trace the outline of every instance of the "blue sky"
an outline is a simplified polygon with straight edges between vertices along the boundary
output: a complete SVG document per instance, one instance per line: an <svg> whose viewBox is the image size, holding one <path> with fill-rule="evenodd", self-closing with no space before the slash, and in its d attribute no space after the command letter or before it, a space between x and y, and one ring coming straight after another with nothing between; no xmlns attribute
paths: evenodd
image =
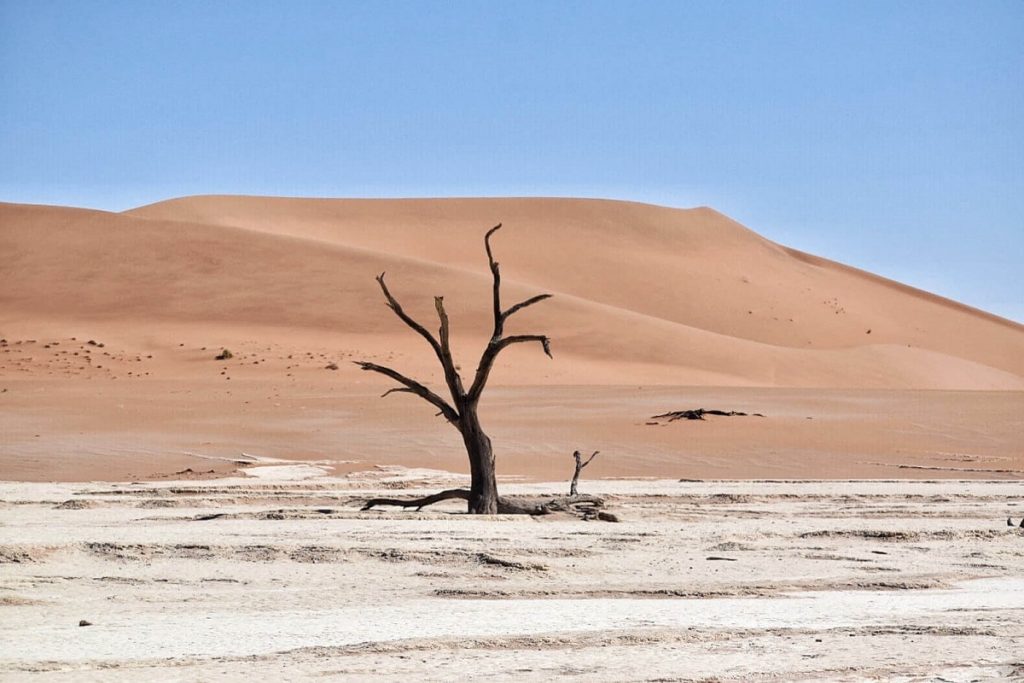
<svg viewBox="0 0 1024 683"><path fill-rule="evenodd" d="M882 274L1021 321L1024 305L1024 1L876 2L525 2L232 2L0 0L0 200L85 206L116 210L185 194L230 193L310 196L582 196L620 198L677 206L711 205L771 239Z"/></svg>

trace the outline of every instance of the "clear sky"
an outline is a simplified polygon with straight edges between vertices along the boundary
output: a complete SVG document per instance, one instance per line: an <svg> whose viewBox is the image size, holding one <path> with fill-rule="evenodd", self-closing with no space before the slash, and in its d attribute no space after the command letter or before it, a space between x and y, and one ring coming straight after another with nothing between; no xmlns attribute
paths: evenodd
<svg viewBox="0 0 1024 683"><path fill-rule="evenodd" d="M347 2L0 0L0 201L63 204L117 210L185 194L233 193L311 196L583 196L628 199L677 206L711 205L771 239L882 274L1024 322L1024 1L684 2L589 1Z"/></svg>

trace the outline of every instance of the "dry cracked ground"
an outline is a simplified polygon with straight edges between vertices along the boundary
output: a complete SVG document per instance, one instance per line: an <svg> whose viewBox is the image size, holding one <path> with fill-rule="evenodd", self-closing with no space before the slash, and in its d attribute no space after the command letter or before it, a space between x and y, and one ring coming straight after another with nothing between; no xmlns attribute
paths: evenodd
<svg viewBox="0 0 1024 683"><path fill-rule="evenodd" d="M485 675L491 680L669 681L836 680L962 681L1024 679L1024 528L1024 490L1017 482L943 481L763 482L583 481L583 492L606 495L622 523L585 522L556 516L483 519L462 515L458 503L422 511L358 511L366 496L415 494L453 485L450 474L386 468L334 478L299 466L262 468L264 476L204 481L73 484L0 483L0 676L5 680L202 680L241 679L458 680ZM562 485L505 482L506 494L560 493Z"/></svg>

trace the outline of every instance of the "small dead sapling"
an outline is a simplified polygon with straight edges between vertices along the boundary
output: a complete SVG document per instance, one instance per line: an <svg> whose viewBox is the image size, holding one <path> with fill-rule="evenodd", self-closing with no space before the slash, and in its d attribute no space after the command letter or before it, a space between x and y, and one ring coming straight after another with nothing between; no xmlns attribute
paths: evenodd
<svg viewBox="0 0 1024 683"><path fill-rule="evenodd" d="M586 461L583 462L581 454L577 449L573 455L575 462L575 467L573 476L571 482L569 496L573 497L578 495L578 480L581 472L599 453L599 451L595 451Z"/></svg>

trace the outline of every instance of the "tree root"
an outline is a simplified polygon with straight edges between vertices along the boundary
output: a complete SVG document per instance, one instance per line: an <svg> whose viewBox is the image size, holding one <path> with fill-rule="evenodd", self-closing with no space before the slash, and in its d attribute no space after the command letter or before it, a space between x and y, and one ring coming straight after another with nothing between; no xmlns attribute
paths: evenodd
<svg viewBox="0 0 1024 683"><path fill-rule="evenodd" d="M376 506L396 506L405 508L414 507L419 511L424 507L441 501L453 499L463 499L469 502L471 493L468 489L450 489L422 498L412 499L375 498L367 501L360 510L365 511L369 510Z"/></svg>
<svg viewBox="0 0 1024 683"><path fill-rule="evenodd" d="M503 497L498 498L498 514L519 514L535 516L551 514L557 512L565 512L578 515L585 520L597 519L603 521L616 522L620 520L613 514L600 510L604 505L604 499L584 494L550 499L525 498L520 500ZM458 499L469 501L472 493L469 489L450 489L431 495L413 499L375 498L366 501L361 510L366 511L378 506L390 506L406 508L416 508L417 512L430 505L447 500Z"/></svg>

